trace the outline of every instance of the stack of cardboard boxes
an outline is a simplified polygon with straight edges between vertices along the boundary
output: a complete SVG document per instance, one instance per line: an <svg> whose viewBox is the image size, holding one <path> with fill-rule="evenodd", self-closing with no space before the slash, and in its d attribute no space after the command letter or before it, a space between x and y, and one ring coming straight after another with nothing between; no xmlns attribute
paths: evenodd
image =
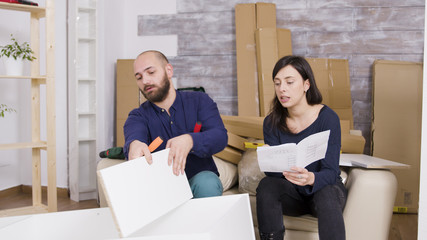
<svg viewBox="0 0 427 240"><path fill-rule="evenodd" d="M276 28L276 5L271 3L257 3L253 4L237 4L235 8L236 40L237 76L238 96L238 116L265 117L269 112L271 103L275 96L272 78L272 71L277 60L284 56L292 54L291 32L287 29ZM344 125L342 138L343 152L352 153L363 153L365 140L362 136L349 134L353 126L353 121L349 70L348 59L331 59L309 58L307 59L313 70L317 85L323 96L323 103L329 106L338 114Z"/></svg>

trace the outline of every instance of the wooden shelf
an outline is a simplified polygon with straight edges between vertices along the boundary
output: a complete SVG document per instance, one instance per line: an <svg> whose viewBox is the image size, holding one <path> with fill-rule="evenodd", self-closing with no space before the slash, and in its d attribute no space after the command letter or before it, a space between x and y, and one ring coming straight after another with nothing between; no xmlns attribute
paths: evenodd
<svg viewBox="0 0 427 240"><path fill-rule="evenodd" d="M42 204L41 205L35 206L31 206L19 208L10 209L2 210L0 212L0 217L5 217L16 216L32 214L43 213L48 213L48 208L46 205Z"/></svg>
<svg viewBox="0 0 427 240"><path fill-rule="evenodd" d="M91 42L96 41L96 38L90 37L82 37L78 38L78 41L85 42Z"/></svg>
<svg viewBox="0 0 427 240"><path fill-rule="evenodd" d="M96 138L81 138L77 140L81 142L96 141Z"/></svg>
<svg viewBox="0 0 427 240"><path fill-rule="evenodd" d="M46 150L47 144L45 141L41 141L41 142L20 143L4 144L0 144L0 150L15 149L35 148L38 148Z"/></svg>
<svg viewBox="0 0 427 240"><path fill-rule="evenodd" d="M78 7L78 11L85 12L92 11L96 11L96 8L90 7Z"/></svg>
<svg viewBox="0 0 427 240"><path fill-rule="evenodd" d="M0 2L0 9L17 11L22 12L29 12L28 21L30 33L30 44L34 52L36 59L31 62L31 72L30 76L17 76L1 75L0 79L12 79L16 80L29 79L31 83L31 90L29 93L31 96L31 130L32 142L24 143L0 144L0 150L15 149L32 149L31 153L32 185L32 206L23 208L0 211L0 216L8 216L46 212L57 212L56 166L56 141L55 86L55 31L54 0L45 0L45 7L32 6L28 5ZM44 42L46 45L45 54L46 52L46 76L40 74L40 49L41 19L39 18L44 18L46 36ZM41 162L42 158L41 150L46 150L47 188L47 206L42 204ZM46 141L40 141L41 137L41 103L46 105ZM46 103L41 101L41 90L40 85L46 84ZM11 24L5 22L1 24Z"/></svg>
<svg viewBox="0 0 427 240"><path fill-rule="evenodd" d="M96 115L96 112L94 111L90 111L86 112L78 112L79 117L80 116L91 115Z"/></svg>
<svg viewBox="0 0 427 240"><path fill-rule="evenodd" d="M4 75L0 75L0 78L15 79L37 79L46 80L46 76L14 76Z"/></svg>
<svg viewBox="0 0 427 240"><path fill-rule="evenodd" d="M41 7L28 5L22 4L16 4L12 3L0 2L0 9L13 10L15 11L28 12L36 14L38 18L42 18L45 17L45 8Z"/></svg>

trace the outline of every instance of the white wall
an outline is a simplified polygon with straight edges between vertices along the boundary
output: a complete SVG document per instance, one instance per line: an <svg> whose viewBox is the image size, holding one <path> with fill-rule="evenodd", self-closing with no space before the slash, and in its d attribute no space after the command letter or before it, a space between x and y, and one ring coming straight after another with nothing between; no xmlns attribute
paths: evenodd
<svg viewBox="0 0 427 240"><path fill-rule="evenodd" d="M115 118L114 114L115 92L116 63L117 59L134 59L140 52L151 49L160 50L167 56L177 56L177 51L178 41L176 35L156 36L144 36L142 37L137 35L137 16L146 14L172 14L176 13L176 0L147 0L143 1L137 0L108 0L104 1L99 1L98 4L102 5L100 15L104 22L100 21L100 31L99 35L101 40L99 44L100 46L101 74L105 82L104 89L100 97L100 104L104 104L106 111L99 116L103 116L104 124L105 129L100 131L105 133L101 140L104 144L100 146L100 151L113 146L115 131Z"/></svg>
<svg viewBox="0 0 427 240"><path fill-rule="evenodd" d="M60 0L55 2L56 13L55 11L56 62L55 76L56 82L56 133L57 184L58 187L67 187L67 119L67 111L66 87L67 83L66 72L66 1ZM0 103L5 103L15 108L17 113L9 114L4 118L0 118L0 143L31 142L31 135L30 80L20 80L0 79ZM26 149L22 150L2 150L0 154L0 190L23 184L27 185L31 185L31 150ZM9 40L9 34L13 33L15 37L21 41L30 42L29 13L23 13L12 11L0 10L0 45L6 44ZM42 152L42 185L47 185L46 164L46 155ZM41 44L41 73L45 74L45 56L43 53L46 45ZM46 21L42 20L42 28L41 42L44 43L45 37L44 25ZM45 103L45 88L42 86L42 97L41 101ZM42 121L45 121L45 107L41 108ZM46 125L42 123L42 139L46 139L46 134L43 133ZM1 63L0 74L5 74L3 65ZM40 6L45 6L45 0L38 1ZM29 74L29 65L27 65L26 74Z"/></svg>
<svg viewBox="0 0 427 240"><path fill-rule="evenodd" d="M7 114L4 118L0 118L0 144L30 141L31 139L31 133L27 120L31 114L28 104L30 100L29 94L30 90L29 80L0 79L0 103L5 104L17 110L17 113ZM19 185L21 181L20 176L20 170L21 160L30 157L30 150L2 150L0 153L0 190L13 186ZM29 42L30 38L29 31L29 25L22 21L16 21L14 26L5 23L12 19L28 19L29 23L29 14L23 13L16 13L12 11L0 10L0 45L8 44L10 39L10 34L13 34L16 39L21 43L25 41ZM0 74L5 75L4 67L2 61L0 63ZM29 66L27 63L25 73L29 74Z"/></svg>
<svg viewBox="0 0 427 240"><path fill-rule="evenodd" d="M138 36L138 20L137 22L138 15L163 14L176 14L176 0L149 0L145 1L133 0L128 0L123 2L125 11L124 39L126 44L124 51L124 58L134 59L137 55L143 51L152 49L161 51L167 56L177 56L177 35L147 36Z"/></svg>

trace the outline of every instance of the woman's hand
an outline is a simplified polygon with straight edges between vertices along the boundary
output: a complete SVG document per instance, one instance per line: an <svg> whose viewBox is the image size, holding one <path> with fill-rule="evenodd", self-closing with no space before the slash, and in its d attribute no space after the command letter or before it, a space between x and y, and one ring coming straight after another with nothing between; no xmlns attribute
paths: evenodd
<svg viewBox="0 0 427 240"><path fill-rule="evenodd" d="M292 167L291 170L293 171L284 171L283 174L286 179L292 183L293 183L300 186L313 185L315 180L315 176L313 172L309 172L307 169L298 167Z"/></svg>

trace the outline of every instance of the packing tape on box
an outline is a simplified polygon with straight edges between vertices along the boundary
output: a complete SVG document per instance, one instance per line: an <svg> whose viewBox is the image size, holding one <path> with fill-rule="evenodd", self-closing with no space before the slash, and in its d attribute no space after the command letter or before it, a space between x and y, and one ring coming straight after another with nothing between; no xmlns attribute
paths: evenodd
<svg viewBox="0 0 427 240"><path fill-rule="evenodd" d="M260 146L263 146L264 144L265 143L260 143L248 142L244 142L245 149L246 148L250 148L255 149Z"/></svg>
<svg viewBox="0 0 427 240"><path fill-rule="evenodd" d="M408 212L408 208L407 207L395 206L393 208L393 212L396 213L406 213Z"/></svg>

